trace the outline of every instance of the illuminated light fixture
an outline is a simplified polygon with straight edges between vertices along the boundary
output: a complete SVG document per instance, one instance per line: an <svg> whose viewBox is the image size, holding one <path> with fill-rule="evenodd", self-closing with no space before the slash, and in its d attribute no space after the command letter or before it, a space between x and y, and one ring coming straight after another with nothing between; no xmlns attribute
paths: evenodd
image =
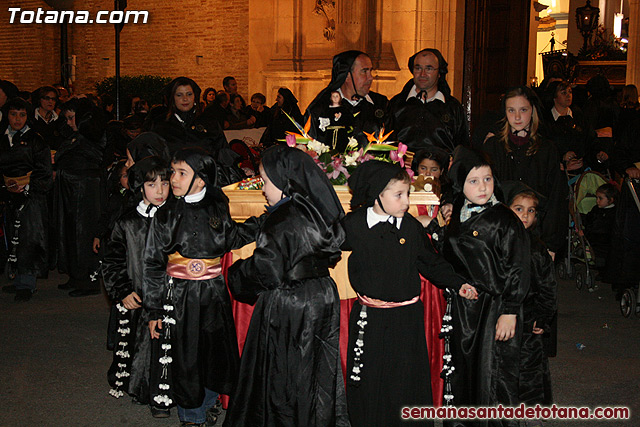
<svg viewBox="0 0 640 427"><path fill-rule="evenodd" d="M596 7L591 7L590 0L586 0L586 5L576 9L576 24L584 39L583 49L586 50L588 42L589 41L594 30L597 28L600 9Z"/></svg>
<svg viewBox="0 0 640 427"><path fill-rule="evenodd" d="M624 17L625 16L621 13L618 13L614 14L614 25L613 32L615 36L615 37L620 38L621 36L622 28L622 24Z"/></svg>

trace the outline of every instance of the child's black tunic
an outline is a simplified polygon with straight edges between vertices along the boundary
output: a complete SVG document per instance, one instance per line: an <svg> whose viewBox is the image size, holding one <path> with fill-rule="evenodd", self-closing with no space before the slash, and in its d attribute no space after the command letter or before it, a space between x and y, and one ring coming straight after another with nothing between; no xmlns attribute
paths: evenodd
<svg viewBox="0 0 640 427"><path fill-rule="evenodd" d="M349 323L349 347L347 353L347 392L350 420L353 426L394 426L407 424L401 418L401 408L405 406L430 406L432 402L430 371L424 324L424 307L421 300L412 304L395 308L377 308L367 307L365 320L363 353L360 362L364 365L360 371L358 382L350 377L353 371L356 343L360 329L358 323L362 307L359 302L354 303ZM465 282L442 257L436 254L428 242L422 225L409 214L405 214L399 229L390 223L379 223L369 229L367 222L367 208L362 208L346 216L344 221L347 237L343 249L353 251L349 258L348 269L351 284L358 294L389 302L404 302L420 295L421 289L420 274L442 288L446 287L457 289Z"/></svg>

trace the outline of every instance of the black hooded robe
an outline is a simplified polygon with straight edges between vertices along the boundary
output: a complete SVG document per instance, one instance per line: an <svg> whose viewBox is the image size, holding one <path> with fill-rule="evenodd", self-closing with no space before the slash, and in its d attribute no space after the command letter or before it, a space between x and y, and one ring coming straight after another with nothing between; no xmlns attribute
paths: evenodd
<svg viewBox="0 0 640 427"><path fill-rule="evenodd" d="M224 426L349 426L339 348L339 294L327 268L334 266L341 254L339 247L345 236L339 221L344 213L329 181L306 153L294 148L276 146L264 152L263 165L269 178L290 197L271 208L260 231L253 256L236 262L229 270L229 288L237 299L255 304L242 355L238 388L232 398Z"/></svg>
<svg viewBox="0 0 640 427"><path fill-rule="evenodd" d="M58 271L69 275L75 288L88 290L99 289L99 283L94 273L99 269L99 256L92 251L93 240L98 232L99 219L106 200L106 172L102 166L103 154L105 146L104 138L97 140L90 139L77 132L62 143L55 157L57 172L55 183L54 208L57 218L58 245L57 258Z"/></svg>
<svg viewBox="0 0 640 427"><path fill-rule="evenodd" d="M529 289L530 271L530 247L527 233L520 221L509 208L502 204L497 204L461 223L459 217L460 207L454 208L451 221L446 230L443 255L453 266L456 272L466 278L478 291L478 300L467 300L455 295L452 299L452 311L453 338L451 342L452 363L455 368L451 376L454 406L493 406L500 404L507 406L517 406L519 393L518 386L520 352L523 323L522 304ZM503 314L517 314L516 335L508 341L495 341L497 319ZM449 426L491 426L518 425L502 420L475 421L453 420L444 423Z"/></svg>
<svg viewBox="0 0 640 427"><path fill-rule="evenodd" d="M462 106L458 100L451 96L444 95L446 102L435 100L425 103L414 97L407 100L408 95L414 85L414 79L410 79L399 94L393 97L389 103L387 117L388 123L387 128L394 131L390 140L397 140L407 145L409 150L415 153L421 149L433 146L443 149L450 155L457 145L469 145L469 131L466 117Z"/></svg>
<svg viewBox="0 0 640 427"><path fill-rule="evenodd" d="M17 132L14 136L11 146L7 135L0 136L0 170L4 176L13 177L19 177L31 172L28 190L19 194L7 192L8 205L6 211L6 224L5 228L10 254L10 265L15 273L32 275L38 277L47 277L49 269L49 235L47 231L49 227L49 216L47 196L53 186L50 151L39 134L31 128L24 133Z"/></svg>
<svg viewBox="0 0 640 427"><path fill-rule="evenodd" d="M135 397L139 402L148 404L150 400L149 372L152 341L149 334L147 313L141 308L129 310L122 305L122 300L135 291L144 300L144 294L142 289L143 273L143 257L147 234L151 219L140 214L136 208L132 208L117 220L106 244L102 269L106 291L116 308L115 313L116 336L113 361L107 373L108 381L115 391L122 390Z"/></svg>

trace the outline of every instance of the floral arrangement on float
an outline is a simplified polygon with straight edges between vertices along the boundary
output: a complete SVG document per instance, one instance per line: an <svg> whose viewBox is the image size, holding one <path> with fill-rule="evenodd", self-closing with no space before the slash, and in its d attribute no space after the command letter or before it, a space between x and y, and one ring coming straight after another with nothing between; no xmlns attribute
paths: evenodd
<svg viewBox="0 0 640 427"><path fill-rule="evenodd" d="M407 146L401 142L393 141L386 141L392 132L384 133L384 126L378 134L364 132L368 140L368 145L359 148L357 140L351 136L344 151L333 150L328 146L316 140L309 135L310 126L310 118L303 127L287 114L287 115L300 133L288 132L284 141L291 147L295 147L309 154L325 173L333 185L345 185L350 176L360 164L370 160L377 160L395 163L399 163L401 167L405 167L405 156L407 152ZM410 167L406 167L407 171L412 178L413 172Z"/></svg>

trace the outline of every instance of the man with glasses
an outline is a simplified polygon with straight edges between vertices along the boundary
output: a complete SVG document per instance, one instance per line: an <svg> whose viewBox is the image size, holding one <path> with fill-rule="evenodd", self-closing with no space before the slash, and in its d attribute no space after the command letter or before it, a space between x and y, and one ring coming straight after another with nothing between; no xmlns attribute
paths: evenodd
<svg viewBox="0 0 640 427"><path fill-rule="evenodd" d="M376 133L381 129L384 122L384 112L388 103L387 97L370 90L373 80L371 58L365 53L360 51L352 50L340 53L333 57L332 79L328 86L320 92L307 108L305 119L311 118L311 124L310 135L326 145L333 146L340 151L344 149L350 137L355 137L361 147L367 143L367 139L363 132ZM340 97L340 112L334 108L331 97L333 92L337 92ZM339 141L334 140L336 131L339 136ZM340 133L338 129L345 129Z"/></svg>
<svg viewBox="0 0 640 427"><path fill-rule="evenodd" d="M446 76L448 72L447 63L440 52L436 49L424 49L409 58L409 69L413 75L413 79L409 80L400 93L391 99L387 115L388 119L387 126L394 131L391 140L398 140L407 145L409 150L415 152L423 148L438 147L451 154L457 145L468 145L468 125L463 108L459 101L451 95L451 91L446 81Z"/></svg>

